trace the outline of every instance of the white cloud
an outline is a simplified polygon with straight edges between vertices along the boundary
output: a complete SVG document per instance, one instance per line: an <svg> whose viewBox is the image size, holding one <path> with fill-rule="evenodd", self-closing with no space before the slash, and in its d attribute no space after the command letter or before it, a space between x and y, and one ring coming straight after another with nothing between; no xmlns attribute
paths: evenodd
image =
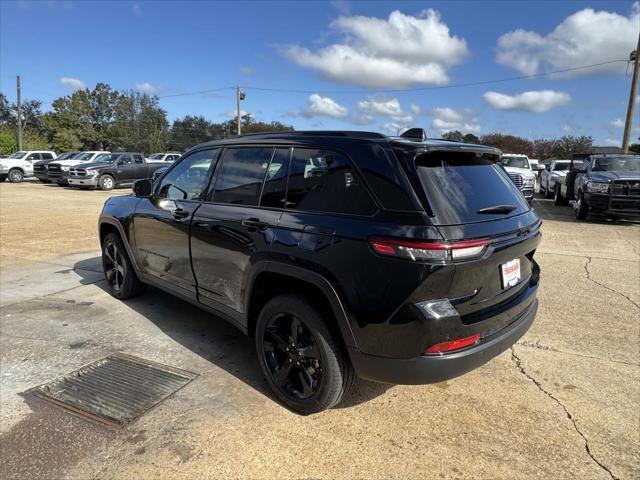
<svg viewBox="0 0 640 480"><path fill-rule="evenodd" d="M513 68L526 75L536 74L546 67L550 70L559 70L627 58L630 51L634 49L637 41L640 22L640 2L635 2L629 16L606 11L596 11L590 8L586 8L566 17L550 34L542 35L536 32L519 29L507 33L499 37L496 61L501 64ZM624 72L626 65L622 62L571 72L563 74L567 76L587 75L597 73L615 73Z"/></svg>
<svg viewBox="0 0 640 480"><path fill-rule="evenodd" d="M414 104L410 104L410 108L413 112L413 113L417 115L421 114L421 107L418 105Z"/></svg>
<svg viewBox="0 0 640 480"><path fill-rule="evenodd" d="M234 111L229 111L218 114L228 120L235 119L236 119L237 113L237 111L233 110ZM240 111L241 117L245 116L246 115L251 115L253 119L253 115L249 112L241 109Z"/></svg>
<svg viewBox="0 0 640 480"><path fill-rule="evenodd" d="M143 83L135 83L134 86L135 89L140 92L150 94L155 94L161 91L162 91L163 87L159 85L149 84L151 83L145 82Z"/></svg>
<svg viewBox="0 0 640 480"><path fill-rule="evenodd" d="M565 123L562 128L563 132L567 133L571 133L575 130L574 129L570 124L566 123Z"/></svg>
<svg viewBox="0 0 640 480"><path fill-rule="evenodd" d="M85 83L78 79L70 77L62 77L58 80L61 86L69 88L73 90L78 90L85 89L86 87Z"/></svg>
<svg viewBox="0 0 640 480"><path fill-rule="evenodd" d="M479 122L473 111L466 109L458 110L447 107L439 107L431 110L432 122L432 127L441 134L451 131L460 131L463 133L479 133L481 129Z"/></svg>
<svg viewBox="0 0 640 480"><path fill-rule="evenodd" d="M620 139L609 138L605 138L604 143L606 144L604 145L615 146L621 146L622 143Z"/></svg>
<svg viewBox="0 0 640 480"><path fill-rule="evenodd" d="M336 43L315 51L296 45L283 49L283 53L300 66L317 70L325 77L335 82L355 84L364 87L404 87L416 84L444 84L448 83L447 68L460 63L469 53L465 40L451 35L448 26L441 21L440 13L429 8L417 16L406 15L396 10L389 15L388 19L360 16L341 16L329 26L343 34L342 43Z"/></svg>
<svg viewBox="0 0 640 480"><path fill-rule="evenodd" d="M348 1L346 0L331 0L330 5L344 15L349 15L350 13L350 5Z"/></svg>
<svg viewBox="0 0 640 480"><path fill-rule="evenodd" d="M509 95L491 91L485 93L483 97L488 104L493 108L497 110L513 110L540 113L545 112L557 107L566 105L571 101L571 97L567 93L550 90L542 90L540 91L528 91L515 95Z"/></svg>
<svg viewBox="0 0 640 480"><path fill-rule="evenodd" d="M308 100L308 105L302 111L300 114L308 118L316 116L324 116L334 118L342 118L347 117L349 113L348 109L340 105L329 97L323 97L317 94L311 94Z"/></svg>
<svg viewBox="0 0 640 480"><path fill-rule="evenodd" d="M361 114L352 118L351 117L351 122L357 125L367 125L373 123L375 119L374 117L368 114Z"/></svg>
<svg viewBox="0 0 640 480"><path fill-rule="evenodd" d="M406 128L406 126L401 125L395 122L390 122L382 125L381 128L393 134L393 135L397 135L402 129Z"/></svg>
<svg viewBox="0 0 640 480"><path fill-rule="evenodd" d="M365 100L358 101L357 105L359 110L363 115L372 116L378 115L391 117L396 122L404 123L405 124L413 122L413 116L403 111L397 98L377 97L372 97Z"/></svg>
<svg viewBox="0 0 640 480"><path fill-rule="evenodd" d="M143 12L141 5L138 3L133 3L131 6L131 10L134 15L138 16L142 16Z"/></svg>
<svg viewBox="0 0 640 480"><path fill-rule="evenodd" d="M252 67L246 66L240 66L239 68L241 72L247 75L254 73L254 69Z"/></svg>
<svg viewBox="0 0 640 480"><path fill-rule="evenodd" d="M608 121L608 125L613 128L623 128L625 125L625 121L620 118L618 118L609 122Z"/></svg>

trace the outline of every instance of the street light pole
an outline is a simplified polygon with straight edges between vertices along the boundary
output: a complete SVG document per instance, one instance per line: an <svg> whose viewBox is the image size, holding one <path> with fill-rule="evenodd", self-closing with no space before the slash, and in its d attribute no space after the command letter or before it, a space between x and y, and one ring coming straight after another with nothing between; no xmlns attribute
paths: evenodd
<svg viewBox="0 0 640 480"><path fill-rule="evenodd" d="M630 54L630 61L634 62L630 93L625 124L622 146L622 153L628 153L629 147L629 141L631 133L633 121L633 112L636 101L640 59L637 57L640 53L640 36L639 34L637 47L635 51Z"/></svg>
<svg viewBox="0 0 640 480"><path fill-rule="evenodd" d="M237 109L237 135L240 136L241 134L241 123L240 102L240 88L238 85L236 88Z"/></svg>

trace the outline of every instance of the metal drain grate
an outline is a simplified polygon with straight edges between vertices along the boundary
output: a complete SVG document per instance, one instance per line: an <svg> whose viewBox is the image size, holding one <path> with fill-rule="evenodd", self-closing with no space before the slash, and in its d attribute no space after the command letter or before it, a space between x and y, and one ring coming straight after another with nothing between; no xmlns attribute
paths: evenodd
<svg viewBox="0 0 640 480"><path fill-rule="evenodd" d="M197 374L152 362L122 353L116 353L44 385L34 388L33 393L72 411L106 423L121 426L130 422L196 378Z"/></svg>

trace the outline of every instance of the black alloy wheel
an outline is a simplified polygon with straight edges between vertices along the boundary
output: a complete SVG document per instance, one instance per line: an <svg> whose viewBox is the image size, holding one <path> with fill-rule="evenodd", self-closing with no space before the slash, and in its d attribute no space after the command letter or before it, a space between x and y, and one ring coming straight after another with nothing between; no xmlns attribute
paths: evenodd
<svg viewBox="0 0 640 480"><path fill-rule="evenodd" d="M107 281L110 287L113 292L121 292L124 281L125 270L124 265L124 259L115 242L111 242L105 246L104 253L105 258L104 263L104 268Z"/></svg>
<svg viewBox="0 0 640 480"><path fill-rule="evenodd" d="M301 320L294 315L280 313L270 319L265 329L263 337L263 349L267 368L274 383L282 392L293 399L300 400L308 399L318 392L322 381L322 359L314 336Z"/></svg>
<svg viewBox="0 0 640 480"><path fill-rule="evenodd" d="M255 342L258 359L267 382L279 400L291 410L303 415L313 414L335 406L354 388L357 378L331 312L319 308L317 304L298 294L283 294L274 297L263 306L257 319L255 330Z"/></svg>
<svg viewBox="0 0 640 480"><path fill-rule="evenodd" d="M146 285L139 280L129 259L127 252L121 239L117 233L109 233L104 239L102 245L102 260L103 268L109 292L113 296L119 299L126 299L136 296L144 291Z"/></svg>

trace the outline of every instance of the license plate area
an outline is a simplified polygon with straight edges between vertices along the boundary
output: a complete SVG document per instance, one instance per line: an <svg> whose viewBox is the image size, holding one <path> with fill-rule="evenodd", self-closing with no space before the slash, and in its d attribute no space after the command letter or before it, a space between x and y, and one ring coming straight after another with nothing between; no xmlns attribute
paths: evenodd
<svg viewBox="0 0 640 480"><path fill-rule="evenodd" d="M521 276L521 271L520 260L518 257L517 259L513 259L501 265L500 266L501 276L501 280L502 288L506 290L516 285L520 282Z"/></svg>

